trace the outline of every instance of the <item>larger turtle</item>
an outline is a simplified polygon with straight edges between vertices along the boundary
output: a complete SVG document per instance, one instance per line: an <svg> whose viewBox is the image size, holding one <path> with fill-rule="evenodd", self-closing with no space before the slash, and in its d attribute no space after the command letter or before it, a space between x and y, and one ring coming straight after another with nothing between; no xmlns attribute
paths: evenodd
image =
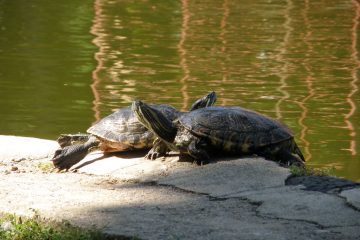
<svg viewBox="0 0 360 240"><path fill-rule="evenodd" d="M139 121L152 131L172 149L190 155L198 164L207 163L210 159L210 153L216 152L233 153L241 155L247 155L256 154L264 157L268 159L277 161L284 165L294 165L303 166L305 160L299 148L294 140L294 136L290 129L282 123L253 111L238 107L211 107L195 110L181 116L177 119L173 121L156 109L140 101L135 101L132 105L132 109L137 116Z"/></svg>
<svg viewBox="0 0 360 240"><path fill-rule="evenodd" d="M104 118L96 124L91 127L87 130L88 134L60 135L58 141L61 148L56 151L52 160L55 167L60 170L69 168L80 161L90 152L94 150L99 149L104 152L119 152L140 149L147 149L152 148L149 153L152 157L154 156L158 157L166 153L167 145L162 142L157 138L155 142L156 135L152 132L147 130L137 119L130 107L123 108ZM167 119L174 120L184 113L177 111L173 106L161 104L163 105L151 105L152 108L162 113ZM197 109L210 106L214 104L216 100L216 96L215 92L211 92L202 98L198 99L191 107L190 112Z"/></svg>

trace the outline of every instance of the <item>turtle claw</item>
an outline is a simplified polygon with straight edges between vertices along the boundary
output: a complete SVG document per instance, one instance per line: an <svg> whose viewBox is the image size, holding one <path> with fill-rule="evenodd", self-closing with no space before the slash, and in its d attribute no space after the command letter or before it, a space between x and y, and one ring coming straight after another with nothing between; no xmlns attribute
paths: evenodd
<svg viewBox="0 0 360 240"><path fill-rule="evenodd" d="M290 167L305 168L305 162L301 161L297 159L289 159L291 160L284 161L280 161L278 162L280 166L288 168Z"/></svg>
<svg viewBox="0 0 360 240"><path fill-rule="evenodd" d="M144 158L148 160L155 160L163 155L157 151L156 151L152 149L145 155L145 157Z"/></svg>
<svg viewBox="0 0 360 240"><path fill-rule="evenodd" d="M304 162L296 161L292 161L294 162L290 162L288 163L289 167L292 167L305 168L305 163Z"/></svg>
<svg viewBox="0 0 360 240"><path fill-rule="evenodd" d="M158 139L156 139L154 143L154 145L145 156L144 158L150 160L154 160L160 157L165 156L168 150L167 146L162 142Z"/></svg>
<svg viewBox="0 0 360 240"><path fill-rule="evenodd" d="M150 153L149 151L148 155L147 153L144 158L148 160L155 160L158 156L158 154L153 152Z"/></svg>
<svg viewBox="0 0 360 240"><path fill-rule="evenodd" d="M72 166L68 166L66 159L65 161L65 157L67 154L68 150L65 146L65 148L61 148L55 151L53 158L51 160L54 166L59 172L63 170L67 170L66 171Z"/></svg>
<svg viewBox="0 0 360 240"><path fill-rule="evenodd" d="M194 161L196 162L196 164L200 166L202 166L210 163L209 160L200 159L202 160L198 159Z"/></svg>

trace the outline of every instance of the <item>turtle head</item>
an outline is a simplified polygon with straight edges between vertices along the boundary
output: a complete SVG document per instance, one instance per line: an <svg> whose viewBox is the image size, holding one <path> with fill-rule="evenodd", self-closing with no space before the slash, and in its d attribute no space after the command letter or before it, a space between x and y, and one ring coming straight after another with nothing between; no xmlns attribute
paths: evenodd
<svg viewBox="0 0 360 240"><path fill-rule="evenodd" d="M217 97L215 92L213 91L208 94L200 99L199 99L195 102L194 103L191 107L190 111L192 111L201 108L209 107L213 105L216 101Z"/></svg>
<svg viewBox="0 0 360 240"><path fill-rule="evenodd" d="M149 106L141 101L134 101L132 104L132 110L137 117L138 121L144 125L147 129L153 132L161 139L169 143L173 142L177 132L177 129L171 121L162 113L156 109Z"/></svg>

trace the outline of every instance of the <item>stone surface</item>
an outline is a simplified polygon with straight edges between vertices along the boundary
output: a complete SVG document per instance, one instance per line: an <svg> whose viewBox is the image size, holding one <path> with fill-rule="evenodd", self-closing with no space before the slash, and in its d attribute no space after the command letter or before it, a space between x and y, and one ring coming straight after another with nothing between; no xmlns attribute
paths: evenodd
<svg viewBox="0 0 360 240"><path fill-rule="evenodd" d="M303 191L298 188L300 187L281 187L254 192L248 195L240 195L252 201L262 203L257 210L259 214L273 218L286 219L291 219L299 221L310 222L315 223L323 228L359 225L360 223L357 214L353 214L354 210L348 207L345 200L335 195L329 194L325 194L315 191Z"/></svg>
<svg viewBox="0 0 360 240"><path fill-rule="evenodd" d="M167 170L167 165L159 161L152 161L146 160L142 157L146 154L144 152L120 154L105 156L100 152L94 152L85 157L82 161L72 167L71 170L75 170L76 169L79 173L83 173L99 175L110 175L124 181L129 180L136 181L140 181L153 180L156 176L164 174Z"/></svg>
<svg viewBox="0 0 360 240"><path fill-rule="evenodd" d="M347 189L350 189L360 187L360 184L345 179L335 178L337 177L323 176L299 176L297 177L292 177L288 178L285 182L286 185L302 185L304 186L303 190L314 191L318 191L326 193L338 193L343 191Z"/></svg>
<svg viewBox="0 0 360 240"><path fill-rule="evenodd" d="M39 139L26 137L8 136L0 136L0 161L2 162L9 161L36 160L47 158L53 155L55 150L58 148L58 144L56 142L49 140Z"/></svg>
<svg viewBox="0 0 360 240"><path fill-rule="evenodd" d="M342 192L340 195L346 198L347 202L353 207L360 211L360 193L359 188L356 188L348 190Z"/></svg>
<svg viewBox="0 0 360 240"><path fill-rule="evenodd" d="M256 191L263 189L284 186L284 181L290 174L288 169L279 167L276 163L265 160L261 158L245 158L241 159L227 159L223 161L218 161L214 163L205 165L201 167L178 169L170 175L158 181L160 184L173 185L186 190L208 194L215 197L226 197L229 195L241 192Z"/></svg>
<svg viewBox="0 0 360 240"><path fill-rule="evenodd" d="M28 216L36 212L49 219L60 221L65 219L76 225L89 228L98 227L104 232L124 236L136 236L142 239L291 239L360 239L360 231L359 188L347 188L343 190L326 192L305 190L305 185L284 185L290 171L272 162L259 158L232 158L220 159L212 164L201 166L188 162L179 162L176 156L164 158L154 161L143 160L143 153L127 153L103 156L100 152L90 154L73 168L77 172L64 172L60 173L45 171L37 163L49 163L52 153L57 147L57 143L30 138L18 138L7 136L0 136L3 147L7 144L16 145L16 148L2 149L0 159L0 212L15 213ZM27 149L26 145L33 148L25 151L16 149ZM18 170L10 171L14 167Z"/></svg>

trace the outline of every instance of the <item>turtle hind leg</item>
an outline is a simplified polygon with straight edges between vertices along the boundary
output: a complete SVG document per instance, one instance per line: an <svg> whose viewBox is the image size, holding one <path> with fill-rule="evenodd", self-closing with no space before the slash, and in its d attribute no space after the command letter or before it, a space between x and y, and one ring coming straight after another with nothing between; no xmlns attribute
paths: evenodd
<svg viewBox="0 0 360 240"><path fill-rule="evenodd" d="M57 141L62 148L73 145L78 144L82 144L88 141L91 136L90 134L83 133L80 133L76 134L62 134L58 137Z"/></svg>
<svg viewBox="0 0 360 240"><path fill-rule="evenodd" d="M67 170L71 168L71 167L82 160L87 154L98 146L100 142L94 137L91 137L87 142L83 144L78 144L67 146L63 148L56 150L56 151L52 159L51 159L55 167L60 170Z"/></svg>
<svg viewBox="0 0 360 240"><path fill-rule="evenodd" d="M198 141L193 140L188 146L188 154L195 160L198 165L202 165L207 164L210 162L210 157L207 152L207 151L203 149L200 145L201 144L196 142Z"/></svg>

